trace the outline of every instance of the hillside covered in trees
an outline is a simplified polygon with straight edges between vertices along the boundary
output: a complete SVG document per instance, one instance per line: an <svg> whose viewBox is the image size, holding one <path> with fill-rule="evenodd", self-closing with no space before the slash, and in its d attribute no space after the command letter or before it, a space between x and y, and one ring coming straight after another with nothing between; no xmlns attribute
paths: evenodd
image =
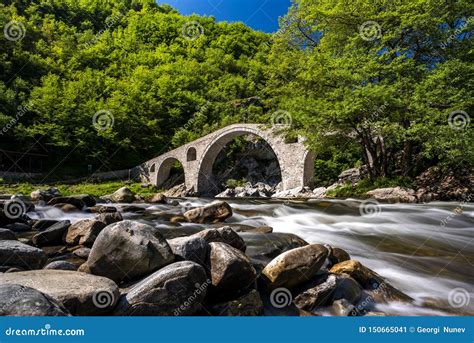
<svg viewBox="0 0 474 343"><path fill-rule="evenodd" d="M474 4L467 0L401 0L397 1L295 0L287 16L281 19L280 31L272 35L255 31L240 23L218 23L213 17L183 16L171 7L146 0L46 0L30 1L8 0L0 3L0 19L4 32L0 39L0 147L7 150L47 154L48 169L55 168L57 175L85 175L89 164L104 171L132 167L150 158L231 123L251 122L271 125L275 118L288 124L288 136L303 134L316 154L316 184L330 184L343 169L366 164L371 178L412 178L431 166L438 165L456 170L471 167L474 159L472 126L474 58L472 41Z"/></svg>

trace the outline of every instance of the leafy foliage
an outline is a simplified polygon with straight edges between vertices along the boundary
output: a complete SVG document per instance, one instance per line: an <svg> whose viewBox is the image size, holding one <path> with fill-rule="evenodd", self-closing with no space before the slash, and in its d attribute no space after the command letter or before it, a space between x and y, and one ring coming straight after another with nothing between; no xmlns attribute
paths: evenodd
<svg viewBox="0 0 474 343"><path fill-rule="evenodd" d="M84 173L88 164L104 171L131 167L159 154L231 123L242 122L270 123L271 114L277 110L286 110L292 115L292 126L288 136L305 135L311 149L317 153L315 182L324 186L334 181L341 170L363 164L367 165L371 178L413 177L431 165L460 166L473 164L474 157L472 125L467 122L459 131L448 120L453 112L473 116L474 70L472 41L474 4L467 0L295 0L286 17L282 18L280 31L272 36L251 29L240 23L218 23L211 17L183 16L169 6L159 6L152 0L7 0L0 3L0 21L4 24L14 21L24 24L24 38L15 42L0 36L0 127L11 127L0 132L0 142L3 149L47 153L49 166L55 172ZM93 126L92 118L100 110L113 115L113 126L99 131ZM203 34L190 41L183 33L183 26L196 21L203 29ZM375 26L368 32L360 31L368 22Z"/></svg>

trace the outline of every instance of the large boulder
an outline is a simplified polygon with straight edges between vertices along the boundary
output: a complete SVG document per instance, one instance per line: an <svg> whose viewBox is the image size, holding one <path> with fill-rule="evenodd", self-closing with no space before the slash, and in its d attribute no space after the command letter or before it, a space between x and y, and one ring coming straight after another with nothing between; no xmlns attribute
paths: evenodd
<svg viewBox="0 0 474 343"><path fill-rule="evenodd" d="M103 277L73 271L55 270L44 270L39 270L4 274L0 274L0 285L5 284L15 284L33 288L51 297L60 303L74 315L90 316L104 314L108 313L115 305L119 295L119 291L117 286L113 281Z"/></svg>
<svg viewBox="0 0 474 343"><path fill-rule="evenodd" d="M5 266L16 267L24 269L39 269L43 267L47 260L47 256L42 250L20 242L15 240L2 240L0 243L0 266Z"/></svg>
<svg viewBox="0 0 474 343"><path fill-rule="evenodd" d="M47 204L51 206L57 205L60 204L67 204L72 205L78 209L81 210L85 207L85 203L79 198L65 196L67 197L55 197L50 200Z"/></svg>
<svg viewBox="0 0 474 343"><path fill-rule="evenodd" d="M234 248L227 244L219 242L211 242L210 247L209 262L212 285L210 292L212 296L211 301L226 300L234 298L249 289L254 285L256 278L256 272L247 256L243 254L240 250Z"/></svg>
<svg viewBox="0 0 474 343"><path fill-rule="evenodd" d="M306 241L296 235L288 233L270 233L266 234L248 233L240 234L247 246L246 253L251 259L265 265L269 263L272 259L285 252L292 249L302 247L308 245Z"/></svg>
<svg viewBox="0 0 474 343"><path fill-rule="evenodd" d="M0 240L17 240L17 238L14 232L8 229L0 229Z"/></svg>
<svg viewBox="0 0 474 343"><path fill-rule="evenodd" d="M35 289L15 284L0 284L0 316L67 316L71 314L59 303L49 296Z"/></svg>
<svg viewBox="0 0 474 343"><path fill-rule="evenodd" d="M206 277L206 273L203 267L193 262L187 261L183 261L174 263L157 271L132 287L120 300L115 311L115 315L133 316L181 316L192 315L199 311L205 296L209 282Z"/></svg>
<svg viewBox="0 0 474 343"><path fill-rule="evenodd" d="M206 262L207 254L209 250L209 245L203 238L199 237L194 237L180 237L168 240L169 245L176 256L181 259L195 262L203 266Z"/></svg>
<svg viewBox="0 0 474 343"><path fill-rule="evenodd" d="M102 221L87 219L81 220L69 226L65 239L66 243L70 245L84 245L91 246L99 234L103 229L106 225Z"/></svg>
<svg viewBox="0 0 474 343"><path fill-rule="evenodd" d="M317 273L325 261L328 255L328 250L323 245L317 244L313 244L290 250L278 256L274 259L263 269L262 274L270 288L285 287L290 288L309 280Z"/></svg>
<svg viewBox="0 0 474 343"><path fill-rule="evenodd" d="M40 232L36 234L32 237L32 242L37 246L45 246L61 244L63 240L63 237L71 224L69 220L66 220L55 223L44 231Z"/></svg>
<svg viewBox="0 0 474 343"><path fill-rule="evenodd" d="M413 203L417 201L415 190L401 187L395 187L393 188L380 188L367 192L367 196L379 201L387 202L392 203Z"/></svg>
<svg viewBox="0 0 474 343"><path fill-rule="evenodd" d="M119 203L131 203L136 200L135 199L135 193L133 193L130 189L126 187L122 187L109 196L109 198L112 202Z"/></svg>
<svg viewBox="0 0 474 343"><path fill-rule="evenodd" d="M191 237L199 237L204 239L207 243L216 242L222 242L227 244L243 252L246 250L246 245L243 239L230 227L226 226L218 229L206 229L195 234Z"/></svg>
<svg viewBox="0 0 474 343"><path fill-rule="evenodd" d="M329 275L323 275L323 281L315 286L310 288L299 294L293 301L295 305L299 308L307 311L311 311L318 307L328 305L331 301L334 293L337 287L337 276L333 274Z"/></svg>
<svg viewBox="0 0 474 343"><path fill-rule="evenodd" d="M170 247L164 238L157 232L151 226L137 222L126 220L108 226L99 234L91 250L87 263L90 273L107 277L115 281L130 280L149 274L173 262L175 258Z"/></svg>
<svg viewBox="0 0 474 343"><path fill-rule="evenodd" d="M214 223L221 222L228 218L232 216L233 212L231 206L227 203L223 201L216 201L212 203L201 207L195 208L185 212L184 216L188 222L199 223Z"/></svg>

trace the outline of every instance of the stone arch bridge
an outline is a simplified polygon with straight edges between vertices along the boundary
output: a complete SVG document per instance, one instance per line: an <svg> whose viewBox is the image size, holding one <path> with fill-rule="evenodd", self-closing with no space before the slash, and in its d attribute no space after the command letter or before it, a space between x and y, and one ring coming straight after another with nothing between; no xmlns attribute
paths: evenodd
<svg viewBox="0 0 474 343"><path fill-rule="evenodd" d="M159 187L168 179L172 167L177 160L183 165L186 189L196 194L207 194L213 187L213 182L212 168L218 154L227 144L237 137L251 134L260 137L268 143L277 157L280 168L283 190L309 185L313 175L314 165L314 153L308 151L303 143L304 138L300 137L295 142L286 142L284 137L277 132L282 130L278 127L268 128L259 124L233 124L216 131L203 137L163 154L144 163L138 167L142 181L150 183Z"/></svg>

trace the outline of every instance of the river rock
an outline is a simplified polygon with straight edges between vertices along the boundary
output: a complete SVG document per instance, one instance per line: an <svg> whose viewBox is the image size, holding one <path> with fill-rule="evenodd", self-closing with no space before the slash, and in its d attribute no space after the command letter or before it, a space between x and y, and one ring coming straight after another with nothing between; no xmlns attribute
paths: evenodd
<svg viewBox="0 0 474 343"><path fill-rule="evenodd" d="M69 204L75 206L78 210L82 210L85 206L85 204L81 199L74 197L69 197L65 196L67 197L55 197L50 200L47 204L51 206L53 206L59 204Z"/></svg>
<svg viewBox="0 0 474 343"><path fill-rule="evenodd" d="M327 188L325 187L319 187L314 189L313 188L312 194L313 192L312 197L317 198L325 198L326 196Z"/></svg>
<svg viewBox="0 0 474 343"><path fill-rule="evenodd" d="M294 304L299 308L307 311L311 311L318 307L327 305L331 302L333 294L336 290L337 286L337 280L336 275L333 274L329 275L324 276L325 281L321 283L314 287L310 288L303 292L298 295L294 300Z"/></svg>
<svg viewBox="0 0 474 343"><path fill-rule="evenodd" d="M166 204L167 202L167 197L162 193L157 193L147 197L146 198L146 202L151 203L158 204L156 203L162 204Z"/></svg>
<svg viewBox="0 0 474 343"><path fill-rule="evenodd" d="M417 201L415 190L401 187L397 187L393 188L380 188L367 192L366 195L377 200L392 203L413 203Z"/></svg>
<svg viewBox="0 0 474 343"><path fill-rule="evenodd" d="M164 238L157 232L151 226L137 222L126 220L108 226L99 234L93 246L87 261L87 266L92 274L104 276L116 281L129 280L146 275L173 262L174 258L173 252Z"/></svg>
<svg viewBox="0 0 474 343"><path fill-rule="evenodd" d="M117 208L113 206L97 205L95 206L93 206L87 209L88 212L101 214L104 213L112 213L117 212Z"/></svg>
<svg viewBox="0 0 474 343"><path fill-rule="evenodd" d="M32 226L30 224L17 222L17 223L6 224L5 228L14 232L20 233L21 232L27 232L32 230Z"/></svg>
<svg viewBox="0 0 474 343"><path fill-rule="evenodd" d="M77 267L73 264L69 262L65 261L55 261L48 264L44 267L44 269L63 270L76 271L77 269Z"/></svg>
<svg viewBox="0 0 474 343"><path fill-rule="evenodd" d="M70 197L78 199L80 200L88 207L92 207L96 205L96 201L94 197L88 194L82 194L78 195L74 195Z"/></svg>
<svg viewBox="0 0 474 343"><path fill-rule="evenodd" d="M308 245L308 243L301 238L293 234L287 233L271 233L267 234L243 233L241 235L247 246L246 253L253 261L266 265L274 258L286 251Z"/></svg>
<svg viewBox="0 0 474 343"><path fill-rule="evenodd" d="M123 220L123 218L120 212L115 212L111 213L102 213L97 216L96 219L102 222L106 225L109 225Z"/></svg>
<svg viewBox="0 0 474 343"><path fill-rule="evenodd" d="M87 259L90 254L91 250L91 249L86 247L82 247L75 250L73 252L74 255L80 258Z"/></svg>
<svg viewBox="0 0 474 343"><path fill-rule="evenodd" d="M168 243L172 250L175 255L184 260L193 261L203 266L206 262L207 254L209 250L209 245L203 238L195 236L197 237L181 237L168 240Z"/></svg>
<svg viewBox="0 0 474 343"><path fill-rule="evenodd" d="M52 187L53 188L44 189L40 189L33 191L30 195L31 200L35 202L37 202L42 201L47 202L52 199L52 198L61 196L61 195L60 191L56 188Z"/></svg>
<svg viewBox="0 0 474 343"><path fill-rule="evenodd" d="M7 229L0 229L0 240L17 240L17 238L15 234L11 230Z"/></svg>
<svg viewBox="0 0 474 343"><path fill-rule="evenodd" d="M273 228L268 226L263 226L255 227L244 225L239 225L237 226L232 226L232 229L237 232L256 233L262 233L264 234L273 232Z"/></svg>
<svg viewBox="0 0 474 343"><path fill-rule="evenodd" d="M270 288L285 287L290 288L295 286L312 278L319 270L324 263L328 255L328 251L323 245L317 244L312 244L303 247L290 250L278 256L274 259L263 269L262 273Z"/></svg>
<svg viewBox="0 0 474 343"><path fill-rule="evenodd" d="M32 225L32 229L37 231L41 231L45 230L58 222L58 220L48 219L41 219L34 221L34 224Z"/></svg>
<svg viewBox="0 0 474 343"><path fill-rule="evenodd" d="M264 306L262 300L258 291L254 289L247 294L237 299L213 306L213 311L216 315L221 316L258 316L262 315L264 310Z"/></svg>
<svg viewBox="0 0 474 343"><path fill-rule="evenodd" d="M55 204L54 207L58 208L62 211L66 213L68 213L80 211L76 206L70 204L64 203L57 203L59 204Z"/></svg>
<svg viewBox="0 0 474 343"><path fill-rule="evenodd" d="M131 203L136 200L135 199L135 193L133 193L130 189L126 187L122 187L109 196L109 197L112 202L119 203Z"/></svg>
<svg viewBox="0 0 474 343"><path fill-rule="evenodd" d="M186 218L188 222L201 223L214 223L221 222L233 215L231 206L227 203L223 201L217 201L210 204L190 210L184 213L184 217Z"/></svg>
<svg viewBox="0 0 474 343"><path fill-rule="evenodd" d="M310 198L314 196L313 192L310 188L305 186L306 187L298 187L291 189L283 191L278 192L272 195L272 198Z"/></svg>
<svg viewBox="0 0 474 343"><path fill-rule="evenodd" d="M328 245L325 245L329 252L328 257L328 262L329 260L331 266L344 261L350 260L350 255L344 250L336 247L332 247Z"/></svg>
<svg viewBox="0 0 474 343"><path fill-rule="evenodd" d="M82 316L92 316L108 313L115 306L119 293L118 287L113 281L103 277L72 271L44 269L38 270L5 274L0 274L0 284L16 284L33 288L49 296L57 301L67 308L71 314Z"/></svg>
<svg viewBox="0 0 474 343"><path fill-rule="evenodd" d="M333 295L333 300L345 299L352 304L356 304L361 297L362 293L362 289L358 282L349 276L344 274L340 274L342 275L337 275L337 286L335 291Z"/></svg>
<svg viewBox="0 0 474 343"><path fill-rule="evenodd" d="M227 244L243 252L246 250L246 245L243 239L230 227L226 226L218 229L206 229L197 233L191 236L196 237L200 237L204 239L207 243L216 242L222 242Z"/></svg>
<svg viewBox="0 0 474 343"><path fill-rule="evenodd" d="M344 299L341 299L334 301L330 308L330 311L332 315L337 316L351 316L357 313L353 304L351 304L348 300Z"/></svg>
<svg viewBox="0 0 474 343"><path fill-rule="evenodd" d="M211 292L214 300L231 298L241 294L251 287L254 283L256 279L256 272L247 256L240 251L227 244L218 242L209 243L211 249L210 251L209 262L212 285Z"/></svg>
<svg viewBox="0 0 474 343"><path fill-rule="evenodd" d="M331 273L340 274L346 274L350 276L356 280L365 288L371 286L373 281L375 281L379 276L368 268L362 265L359 261L353 260L349 260L337 264L333 266L330 270Z"/></svg>
<svg viewBox="0 0 474 343"><path fill-rule="evenodd" d="M393 301L408 302L414 300L404 293L398 290L390 284L382 277L370 269L364 266L359 262L355 260L348 260L335 265L330 270L331 273L342 274L347 274L357 281L369 294L374 301L382 303Z"/></svg>
<svg viewBox="0 0 474 343"><path fill-rule="evenodd" d="M375 303L384 304L392 302L411 302L414 300L406 294L402 292L394 287L389 283L381 278L372 283L371 287L365 289L364 292L369 296L365 300L369 302Z"/></svg>
<svg viewBox="0 0 474 343"><path fill-rule="evenodd" d="M69 226L66 236L65 240L67 244L72 245L85 245L89 246L93 244L96 238L106 225L102 222L97 220L85 219L86 220L81 220Z"/></svg>
<svg viewBox="0 0 474 343"><path fill-rule="evenodd" d="M44 294L37 290L32 288L14 284L0 284L0 316L70 316L69 312L59 303L48 295Z"/></svg>
<svg viewBox="0 0 474 343"><path fill-rule="evenodd" d="M70 225L70 220L65 220L56 223L51 226L44 231L38 233L33 236L32 239L33 244L40 247L45 246L52 245L61 244L63 240L63 237Z"/></svg>
<svg viewBox="0 0 474 343"><path fill-rule="evenodd" d="M40 249L36 248L15 240L2 240L0 243L0 265L5 266L17 267L25 269L41 269L46 262L47 258L46 254Z"/></svg>
<svg viewBox="0 0 474 343"><path fill-rule="evenodd" d="M173 198L185 197L189 195L190 193L186 188L185 184L184 183L175 186L169 189L162 193L167 197L170 198L170 197Z"/></svg>
<svg viewBox="0 0 474 343"><path fill-rule="evenodd" d="M132 287L120 300L117 306L114 314L124 316L180 316L193 315L201 308L209 282L206 277L206 273L203 267L191 261L183 261L171 264L157 271Z"/></svg>

